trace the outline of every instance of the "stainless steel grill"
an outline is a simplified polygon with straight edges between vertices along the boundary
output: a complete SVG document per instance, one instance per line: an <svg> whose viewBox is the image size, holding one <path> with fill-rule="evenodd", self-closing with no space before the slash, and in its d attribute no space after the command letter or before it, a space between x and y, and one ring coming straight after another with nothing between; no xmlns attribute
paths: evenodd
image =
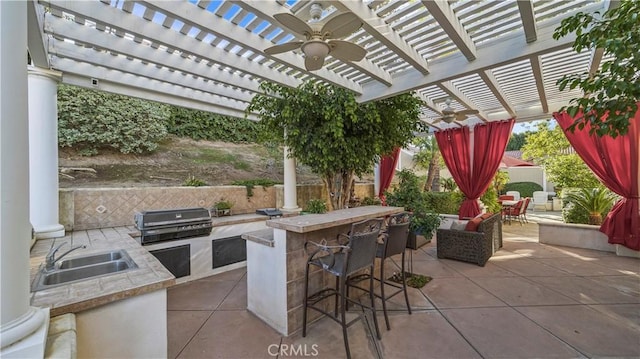
<svg viewBox="0 0 640 359"><path fill-rule="evenodd" d="M212 228L212 221L208 209L204 208L184 208L180 209L159 210L136 212L134 219L136 226L141 232L141 244L148 244L162 241L173 240L191 237L210 235Z"/></svg>

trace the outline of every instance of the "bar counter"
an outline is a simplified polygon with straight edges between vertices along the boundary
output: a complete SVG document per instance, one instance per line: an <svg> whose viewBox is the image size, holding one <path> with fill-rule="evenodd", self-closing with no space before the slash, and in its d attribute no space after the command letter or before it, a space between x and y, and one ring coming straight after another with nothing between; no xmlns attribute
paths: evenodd
<svg viewBox="0 0 640 359"><path fill-rule="evenodd" d="M287 336L301 329L302 323L305 267L308 254L304 250L304 243L308 241L320 242L324 239L329 243L335 243L338 234L348 232L352 223L373 218L380 218L404 211L403 207L371 206L353 208L333 211L325 214L313 214L267 220L266 224L270 229L242 234L242 238L247 239L247 309L256 315L282 334ZM323 274L321 270L315 269L310 275L309 291L313 292L321 288L335 285L335 278L329 275ZM309 322L315 320L320 314L314 311L309 311Z"/></svg>

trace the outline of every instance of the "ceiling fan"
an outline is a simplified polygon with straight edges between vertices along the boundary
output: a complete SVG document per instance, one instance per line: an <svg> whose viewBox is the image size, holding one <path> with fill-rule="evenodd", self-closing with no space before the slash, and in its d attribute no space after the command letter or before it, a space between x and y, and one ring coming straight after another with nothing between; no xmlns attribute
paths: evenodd
<svg viewBox="0 0 640 359"><path fill-rule="evenodd" d="M470 115L474 114L478 114L480 112L477 110L472 110L468 109L459 111L455 111L451 106L451 99L447 98L445 101L446 107L442 111L443 116L434 120L433 123L437 123L441 121L448 123L451 123L455 121L462 121L466 119Z"/></svg>
<svg viewBox="0 0 640 359"><path fill-rule="evenodd" d="M315 3L310 6L310 12L313 22L307 23L289 13L274 14L274 18L286 28L305 37L306 41L293 41L273 46L264 50L265 53L271 55L294 50L300 48L305 55L305 68L309 71L319 70L323 65L325 59L328 54L341 61L360 61L366 54L366 50L360 46L350 42L338 39L349 35L360 28L364 24L356 15L351 12L342 13L333 17L323 24L319 20L322 14L323 9L320 4Z"/></svg>

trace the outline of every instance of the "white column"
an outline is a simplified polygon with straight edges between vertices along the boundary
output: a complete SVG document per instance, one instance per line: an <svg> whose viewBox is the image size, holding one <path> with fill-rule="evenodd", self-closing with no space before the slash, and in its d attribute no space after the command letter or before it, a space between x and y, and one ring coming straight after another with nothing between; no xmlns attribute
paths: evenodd
<svg viewBox="0 0 640 359"><path fill-rule="evenodd" d="M284 205L282 210L287 211L299 211L300 209L297 204L297 186L296 177L295 158L290 155L290 148L285 146L284 151Z"/></svg>
<svg viewBox="0 0 640 359"><path fill-rule="evenodd" d="M29 288L30 266L29 259L31 228L29 221L28 121L26 52L27 46L27 3L20 1L0 1L0 200L0 354L1 358L24 358L43 357L48 321L48 311L29 307Z"/></svg>
<svg viewBox="0 0 640 359"><path fill-rule="evenodd" d="M30 208L30 219L37 239L61 237L65 234L64 226L59 223L58 166L57 113L57 83L60 79L60 74L56 72L30 67L28 73L29 136Z"/></svg>

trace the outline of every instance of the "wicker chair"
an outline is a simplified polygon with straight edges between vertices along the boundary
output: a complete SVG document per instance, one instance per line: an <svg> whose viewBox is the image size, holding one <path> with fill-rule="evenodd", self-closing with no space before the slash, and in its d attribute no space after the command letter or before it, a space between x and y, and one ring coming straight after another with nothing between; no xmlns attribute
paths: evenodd
<svg viewBox="0 0 640 359"><path fill-rule="evenodd" d="M487 261L502 245L502 228L501 213L496 213L485 219L479 224L477 232L465 231L450 229L437 229L437 258L453 259L473 263L483 267Z"/></svg>

